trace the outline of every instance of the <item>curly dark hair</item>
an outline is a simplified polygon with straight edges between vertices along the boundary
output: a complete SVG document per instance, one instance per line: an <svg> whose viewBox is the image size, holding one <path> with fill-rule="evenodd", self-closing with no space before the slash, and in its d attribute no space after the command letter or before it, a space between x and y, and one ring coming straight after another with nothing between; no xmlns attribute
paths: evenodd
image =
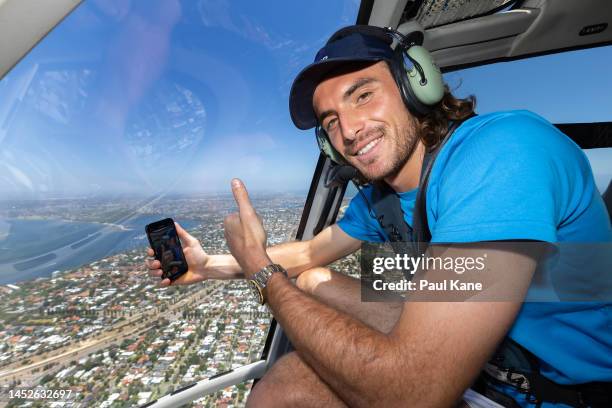
<svg viewBox="0 0 612 408"><path fill-rule="evenodd" d="M446 84L443 98L434 108L431 112L421 117L416 117L416 121L418 127L417 131L421 140L428 149L433 149L440 143L446 134L449 127L450 122L462 121L474 114L476 102L475 96L471 95L464 99L456 98L450 91Z"/></svg>

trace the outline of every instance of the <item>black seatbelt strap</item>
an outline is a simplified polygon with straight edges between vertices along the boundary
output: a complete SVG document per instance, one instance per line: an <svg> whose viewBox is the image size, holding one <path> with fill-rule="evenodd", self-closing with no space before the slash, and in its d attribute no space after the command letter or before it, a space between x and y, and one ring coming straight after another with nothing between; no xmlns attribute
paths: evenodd
<svg viewBox="0 0 612 408"><path fill-rule="evenodd" d="M386 183L378 181L372 191L372 206L377 220L384 231L389 241L394 242L400 242L398 241L408 242L412 241L412 228L404 221L404 214L401 208L401 204L397 193Z"/></svg>
<svg viewBox="0 0 612 408"><path fill-rule="evenodd" d="M425 154L422 167L418 191L413 214L413 240L416 244L417 254L422 254L426 251L428 244L431 240L431 233L429 227L427 216L426 196L431 172L435 161L439 153L455 131L464 121L456 121L451 124L444 138L432 151ZM474 114L465 119L466 120L474 116Z"/></svg>

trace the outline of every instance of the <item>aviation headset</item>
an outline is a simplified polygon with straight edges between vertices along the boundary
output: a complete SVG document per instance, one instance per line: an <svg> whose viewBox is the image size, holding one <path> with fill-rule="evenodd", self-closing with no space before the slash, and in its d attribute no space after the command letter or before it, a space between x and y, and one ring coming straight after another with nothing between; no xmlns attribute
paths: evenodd
<svg viewBox="0 0 612 408"><path fill-rule="evenodd" d="M433 106L442 100L444 93L444 86L441 73L429 52L421 45L423 41L423 34L419 31L405 35L391 28L383 28L370 26L366 28L373 34L390 36L392 40L397 40L397 44L393 52L393 57L389 65L395 81L398 86L403 101L410 112L416 116L423 116L430 112ZM317 142L322 153L336 163L341 164L348 164L341 154L333 147L325 130L318 124L315 128ZM352 27L339 31L330 38L328 44L336 41L343 36L345 30L349 31Z"/></svg>

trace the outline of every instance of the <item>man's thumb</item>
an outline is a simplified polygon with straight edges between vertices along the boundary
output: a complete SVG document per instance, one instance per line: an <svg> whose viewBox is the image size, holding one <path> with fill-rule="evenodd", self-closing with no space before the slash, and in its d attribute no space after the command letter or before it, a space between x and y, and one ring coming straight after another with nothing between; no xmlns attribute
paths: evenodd
<svg viewBox="0 0 612 408"><path fill-rule="evenodd" d="M177 231L178 236L181 242L189 246L192 244L197 242L197 239L191 235L176 222L174 223Z"/></svg>
<svg viewBox="0 0 612 408"><path fill-rule="evenodd" d="M250 201L248 193L244 185L241 180L237 179L233 179L231 184L234 197L239 209L240 215L251 215L255 213L255 212Z"/></svg>

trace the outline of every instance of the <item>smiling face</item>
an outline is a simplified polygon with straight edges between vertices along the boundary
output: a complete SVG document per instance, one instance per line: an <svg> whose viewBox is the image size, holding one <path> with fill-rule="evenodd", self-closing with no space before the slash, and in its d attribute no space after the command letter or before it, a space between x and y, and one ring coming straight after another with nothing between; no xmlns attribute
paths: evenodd
<svg viewBox="0 0 612 408"><path fill-rule="evenodd" d="M396 177L405 166L418 143L415 122L403 102L398 88L386 63L382 61L348 72L341 72L322 81L315 90L313 98L313 106L320 124L327 133L333 146L348 162L359 170L363 176L372 181Z"/></svg>

